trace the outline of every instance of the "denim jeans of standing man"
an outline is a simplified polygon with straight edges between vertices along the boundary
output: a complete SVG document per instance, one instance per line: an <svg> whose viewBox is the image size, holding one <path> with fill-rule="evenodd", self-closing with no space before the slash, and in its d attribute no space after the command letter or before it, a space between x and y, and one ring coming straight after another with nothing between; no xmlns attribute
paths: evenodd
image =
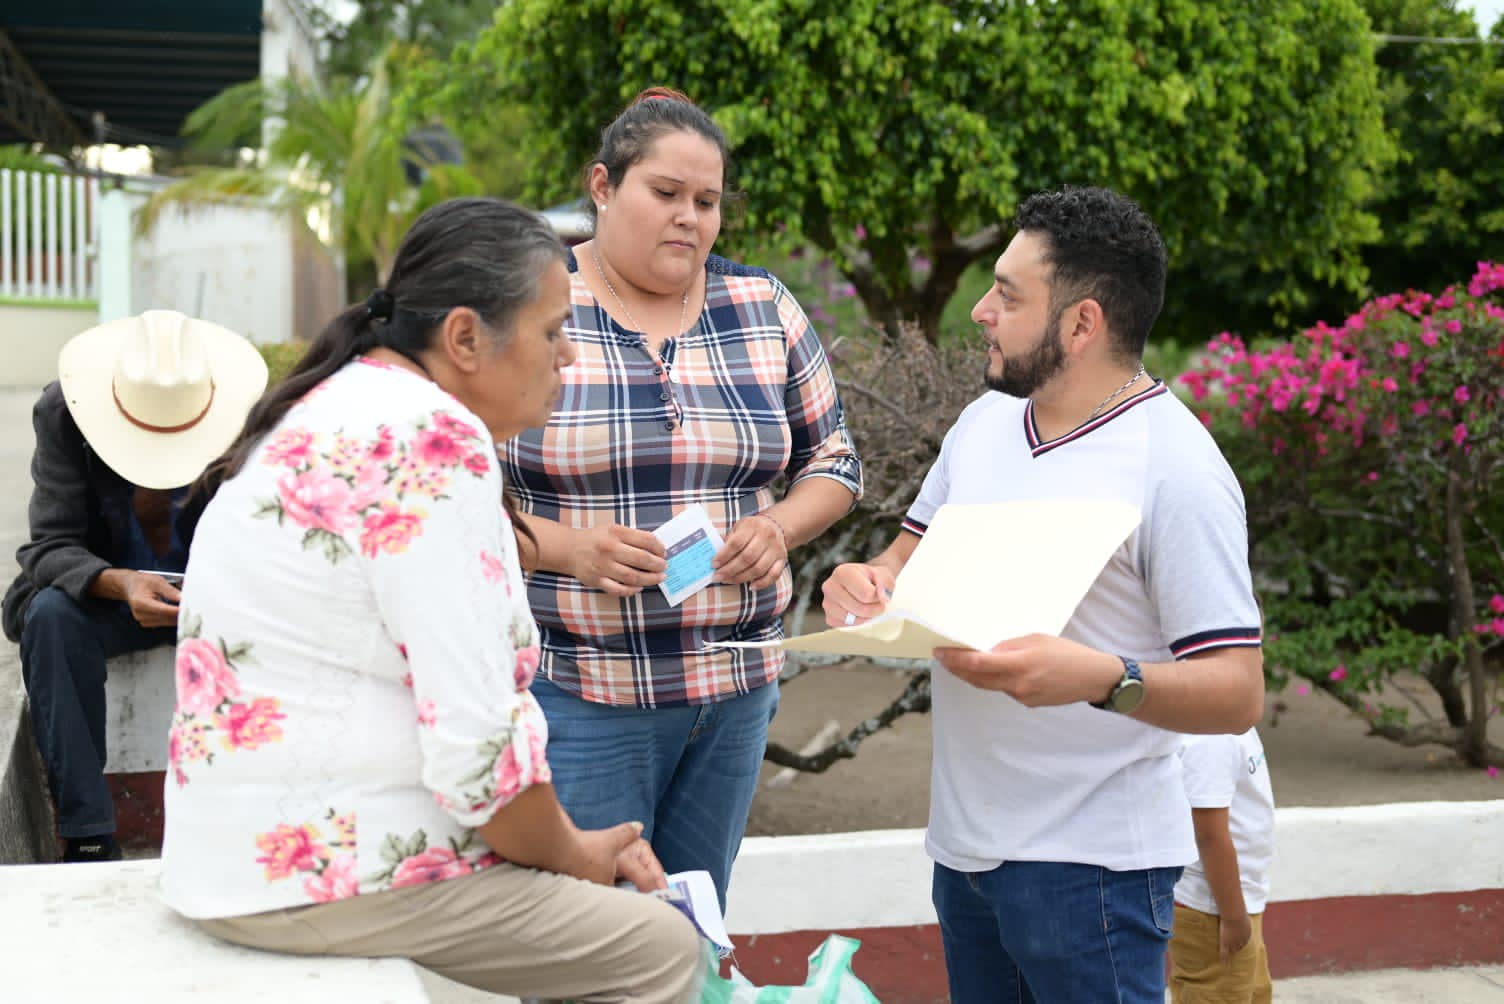
<svg viewBox="0 0 1504 1004"><path fill-rule="evenodd" d="M1085 864L1016 861L985 872L966 873L935 865L932 898L939 916L952 1004L1163 1004L1165 995L1165 956L1173 921L1173 889L1182 869L1176 867L1122 872Z"/></svg>
<svg viewBox="0 0 1504 1004"><path fill-rule="evenodd" d="M176 627L142 628L124 603L91 599L79 603L58 587L50 587L37 593L27 609L21 640L21 661L33 729L47 772L61 837L70 840L113 834L116 827L112 800L103 775L106 762L106 660L118 655L175 643Z"/></svg>
<svg viewBox="0 0 1504 1004"><path fill-rule="evenodd" d="M586 702L539 677L531 688L549 723L547 754L558 798L577 827L599 829L634 820L644 822L644 836L653 847L667 873L704 869L710 873L724 909L731 868L741 844L766 745L768 728L779 703L776 683L718 703L658 708L618 707Z"/></svg>

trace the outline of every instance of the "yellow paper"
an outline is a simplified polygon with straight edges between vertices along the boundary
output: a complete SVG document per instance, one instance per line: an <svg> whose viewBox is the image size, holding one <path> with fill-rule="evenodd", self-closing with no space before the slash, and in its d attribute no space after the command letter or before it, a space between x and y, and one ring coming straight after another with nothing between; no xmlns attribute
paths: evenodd
<svg viewBox="0 0 1504 1004"><path fill-rule="evenodd" d="M1111 556L1139 523L1140 511L1127 503L1064 499L942 506L895 583L894 594L884 614L865 624L822 631L773 642L749 643L726 642L723 647L780 647L786 650L872 657L929 659L935 647L947 646L987 650L1002 641L1034 633L1058 635Z"/></svg>

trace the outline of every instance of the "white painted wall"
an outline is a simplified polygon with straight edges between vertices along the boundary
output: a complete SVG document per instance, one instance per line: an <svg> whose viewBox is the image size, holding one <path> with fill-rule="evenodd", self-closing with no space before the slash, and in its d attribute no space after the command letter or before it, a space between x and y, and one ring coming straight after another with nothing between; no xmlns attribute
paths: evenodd
<svg viewBox="0 0 1504 1004"><path fill-rule="evenodd" d="M170 309L218 323L259 343L281 342L293 337L293 222L288 214L253 205L197 207L186 212L171 209L163 214L150 234L137 238L134 245L131 314L151 309Z"/></svg>
<svg viewBox="0 0 1504 1004"><path fill-rule="evenodd" d="M57 354L68 339L97 323L97 310L88 306L26 305L0 303L0 387L29 388L39 390L57 377ZM21 530L26 528L22 519Z"/></svg>
<svg viewBox="0 0 1504 1004"><path fill-rule="evenodd" d="M262 9L263 27L261 38L261 76L264 82L292 75L300 75L306 78L315 78L319 71L320 63L317 40L300 0L264 0Z"/></svg>

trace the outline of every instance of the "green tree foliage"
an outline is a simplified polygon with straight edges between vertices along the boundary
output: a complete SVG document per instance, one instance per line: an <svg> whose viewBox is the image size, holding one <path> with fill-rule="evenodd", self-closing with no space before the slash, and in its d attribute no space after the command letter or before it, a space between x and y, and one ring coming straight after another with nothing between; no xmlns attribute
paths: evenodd
<svg viewBox="0 0 1504 1004"><path fill-rule="evenodd" d="M497 5L496 0L359 0L353 17L339 22L322 10L315 12L318 30L327 47L323 70L331 80L357 81L368 74L373 63L385 55L394 90L403 88L410 76L431 63L445 61L458 45L471 41L490 23ZM519 198L527 147L528 122L520 109L492 104L483 115L452 115L446 126L463 148L465 169L484 193L509 198Z"/></svg>
<svg viewBox="0 0 1504 1004"><path fill-rule="evenodd" d="M1385 120L1400 148L1396 169L1385 174L1371 208L1379 218L1384 238L1364 251L1375 293L1438 288L1473 269L1480 254L1504 247L1504 115L1504 45L1470 45L1429 42L1393 42L1380 45L1377 51ZM1478 38L1478 28L1470 12L1456 10L1454 0L1364 0L1375 30L1389 35L1449 38Z"/></svg>
<svg viewBox="0 0 1504 1004"><path fill-rule="evenodd" d="M358 78L392 45L418 48L440 58L445 58L457 44L472 40L478 31L489 24L497 4L496 0L356 0L353 16L337 20L322 8L309 9L327 49L323 64L325 72L333 77Z"/></svg>
<svg viewBox="0 0 1504 1004"><path fill-rule="evenodd" d="M1176 266L1166 331L1199 338L1229 315L1269 321L1301 305L1313 285L1356 289L1365 277L1357 248L1378 236L1375 220L1361 208L1391 151L1384 133L1368 22L1356 0L1275 0L1255 5L1208 4L1195 0L1080 0L1070 3L1024 3L989 0L729 0L683 3L514 0L498 10L494 24L422 84L448 121L488 117L492 108L517 106L548 127L531 138L526 194L545 203L577 195L579 170L594 152L600 129L640 88L656 82L679 86L716 114L732 140L748 202L747 229L806 239L828 254L855 286L871 317L896 332L900 318L914 318L934 340L942 311L967 265L996 256L1008 237L1007 222L1021 196L1066 183L1109 185L1137 197L1162 225Z"/></svg>
<svg viewBox="0 0 1504 1004"><path fill-rule="evenodd" d="M478 192L481 185L458 165L429 162L422 151L404 143L414 124L393 101L384 58L359 80L336 78L321 88L292 77L269 85L256 80L226 90L190 114L184 130L201 147L210 151L234 148L268 118L276 123L271 140L257 160L226 167L190 168L181 180L155 194L144 207L137 224L145 231L167 207L185 208L251 198L305 215L311 212L327 214L335 242L355 270L370 262L382 281L390 269L399 241L415 216L439 199ZM414 188L407 175L409 164L422 168L425 181Z"/></svg>

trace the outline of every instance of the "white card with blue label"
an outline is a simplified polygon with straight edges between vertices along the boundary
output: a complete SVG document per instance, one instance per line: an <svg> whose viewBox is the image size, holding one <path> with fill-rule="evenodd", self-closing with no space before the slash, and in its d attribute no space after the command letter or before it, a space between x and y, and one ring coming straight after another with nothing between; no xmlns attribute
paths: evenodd
<svg viewBox="0 0 1504 1004"><path fill-rule="evenodd" d="M712 562L724 543L703 506L696 504L683 511L653 532L665 546L667 561L666 578L660 587L670 606L676 606L711 583L714 573Z"/></svg>

